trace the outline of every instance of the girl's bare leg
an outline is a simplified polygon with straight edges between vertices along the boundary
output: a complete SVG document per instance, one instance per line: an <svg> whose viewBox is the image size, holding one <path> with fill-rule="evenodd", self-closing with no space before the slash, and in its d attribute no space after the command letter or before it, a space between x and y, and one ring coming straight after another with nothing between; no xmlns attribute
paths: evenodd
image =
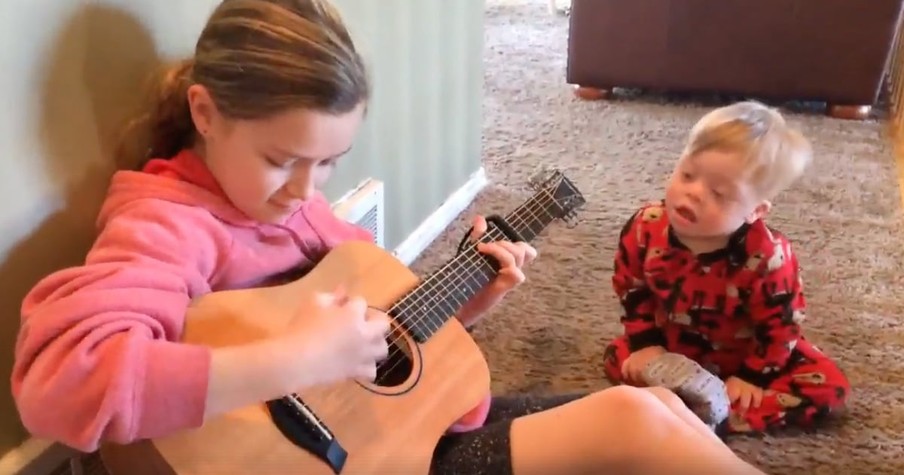
<svg viewBox="0 0 904 475"><path fill-rule="evenodd" d="M673 413L690 426L706 437L714 441L715 443L722 444L721 439L714 433L712 429L708 426L695 414L686 405L674 392L662 387L647 387L643 389L649 392L662 401Z"/></svg>
<svg viewBox="0 0 904 475"><path fill-rule="evenodd" d="M741 459L719 440L677 414L664 399L669 399L658 391L628 386L615 386L549 410L514 419L511 429L511 450L514 475L545 475L555 473L607 475L666 473L677 475L698 475L702 473L717 473L727 475L765 475Z"/></svg>

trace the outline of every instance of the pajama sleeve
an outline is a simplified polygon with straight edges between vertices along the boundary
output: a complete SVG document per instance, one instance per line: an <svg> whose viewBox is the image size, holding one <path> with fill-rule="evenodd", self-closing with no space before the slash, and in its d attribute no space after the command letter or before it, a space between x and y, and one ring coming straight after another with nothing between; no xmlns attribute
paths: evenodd
<svg viewBox="0 0 904 475"><path fill-rule="evenodd" d="M632 216L625 224L621 230L614 262L614 272L612 280L613 288L621 304L622 312L620 319L629 342L630 350L634 352L650 346L665 346L665 338L663 332L655 323L655 305L654 294L645 281L643 273L643 267L649 234L644 228L644 211L648 208L643 208Z"/></svg>
<svg viewBox="0 0 904 475"><path fill-rule="evenodd" d="M764 253L757 272L758 277L753 280L748 306L756 344L754 349L744 360L737 377L759 387L767 387L781 372L788 362L800 334L800 323L805 313L805 303L797 258L792 251L790 243L780 235L769 253Z"/></svg>

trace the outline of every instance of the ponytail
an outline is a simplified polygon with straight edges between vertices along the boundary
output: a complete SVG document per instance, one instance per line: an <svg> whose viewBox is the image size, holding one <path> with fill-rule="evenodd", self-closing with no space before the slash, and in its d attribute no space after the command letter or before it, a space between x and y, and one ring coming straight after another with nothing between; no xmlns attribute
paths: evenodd
<svg viewBox="0 0 904 475"><path fill-rule="evenodd" d="M193 61L189 59L171 65L159 76L155 76L152 90L145 111L127 124L117 150L117 161L120 168L139 169L151 158L170 158L191 144L195 131L186 96L188 88L191 84Z"/></svg>

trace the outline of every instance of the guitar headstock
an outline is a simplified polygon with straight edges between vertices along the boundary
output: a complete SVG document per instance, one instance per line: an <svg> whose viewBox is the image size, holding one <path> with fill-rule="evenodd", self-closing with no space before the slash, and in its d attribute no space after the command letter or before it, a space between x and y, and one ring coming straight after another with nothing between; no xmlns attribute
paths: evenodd
<svg viewBox="0 0 904 475"><path fill-rule="evenodd" d="M549 211L572 225L576 215L576 210L583 206L586 202L584 197L574 184L558 169L542 170L534 174L529 181L531 187L539 193L545 194L547 199L554 203Z"/></svg>

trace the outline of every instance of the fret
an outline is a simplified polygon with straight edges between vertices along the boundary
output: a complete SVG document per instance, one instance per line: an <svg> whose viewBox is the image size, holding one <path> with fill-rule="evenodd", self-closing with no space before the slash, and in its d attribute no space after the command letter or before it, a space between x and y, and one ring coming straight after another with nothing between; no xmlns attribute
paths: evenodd
<svg viewBox="0 0 904 475"><path fill-rule="evenodd" d="M513 219L510 222L526 241L532 241L546 227L561 214L562 208L554 199L546 199L539 202L533 207L526 207L524 214L519 220ZM519 213L517 209L513 214Z"/></svg>
<svg viewBox="0 0 904 475"><path fill-rule="evenodd" d="M431 274L396 304L390 312L399 323L411 333L415 340L422 342L427 340L470 299L497 275L498 267L494 259L478 252L475 244L466 248ZM539 192L505 217L506 222L526 241L531 242L552 222L563 214L562 207L549 192ZM502 232L491 225L481 240L488 241L506 239Z"/></svg>

